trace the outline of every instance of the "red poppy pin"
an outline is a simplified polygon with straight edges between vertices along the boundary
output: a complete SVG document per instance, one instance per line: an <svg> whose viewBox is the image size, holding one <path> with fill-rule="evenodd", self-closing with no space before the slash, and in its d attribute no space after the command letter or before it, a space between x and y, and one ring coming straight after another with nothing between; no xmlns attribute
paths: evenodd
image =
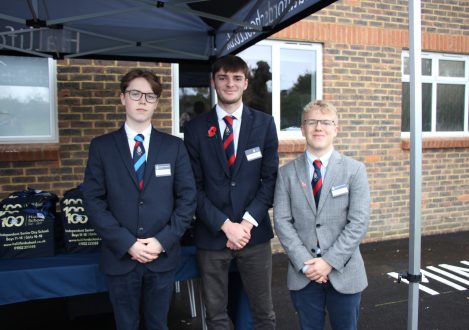
<svg viewBox="0 0 469 330"><path fill-rule="evenodd" d="M208 136L211 137L215 136L217 131L217 128L215 126L211 126L208 131Z"/></svg>

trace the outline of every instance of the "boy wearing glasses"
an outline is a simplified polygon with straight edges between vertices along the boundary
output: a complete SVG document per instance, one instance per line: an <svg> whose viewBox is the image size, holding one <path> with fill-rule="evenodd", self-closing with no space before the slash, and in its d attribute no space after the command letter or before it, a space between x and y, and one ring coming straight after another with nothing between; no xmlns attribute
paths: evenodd
<svg viewBox="0 0 469 330"><path fill-rule="evenodd" d="M306 140L306 151L300 157L280 168L276 185L274 203L274 220L276 233L290 260L287 281L293 304L298 313L301 329L323 329L326 308L333 329L357 329L361 292L368 286L363 260L359 250L359 245L368 228L370 208L370 195L366 171L364 164L343 155L334 150L333 141L337 135L338 127L337 111L332 104L322 101L315 101L306 105L302 114L301 131Z"/></svg>
<svg viewBox="0 0 469 330"><path fill-rule="evenodd" d="M162 86L157 76L148 71L133 69L121 79L121 103L125 107L126 117L124 125L118 130L98 137L91 141L84 182L84 197L86 209L92 224L102 240L100 267L107 276L109 291L117 329L138 329L142 310L146 329L167 329L167 314L169 309L176 269L180 258L179 240L189 225L195 210L195 184L188 155L182 140L154 129L151 122L162 91Z"/></svg>

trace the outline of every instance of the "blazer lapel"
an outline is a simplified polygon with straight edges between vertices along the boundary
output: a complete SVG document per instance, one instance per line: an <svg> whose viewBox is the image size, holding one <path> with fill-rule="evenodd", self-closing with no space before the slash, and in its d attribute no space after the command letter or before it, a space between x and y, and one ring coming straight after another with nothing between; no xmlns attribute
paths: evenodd
<svg viewBox="0 0 469 330"><path fill-rule="evenodd" d="M118 150L123 162L136 186L137 184L138 186L136 174L133 166L132 157L130 153L128 141L124 126L122 126L114 135L114 139Z"/></svg>
<svg viewBox="0 0 469 330"><path fill-rule="evenodd" d="M252 119L252 112L248 107L244 106L243 108L241 124L238 140L237 150L236 157L233 170L232 169L233 177L239 169L241 164L244 160L244 154L249 136L252 129L253 120Z"/></svg>
<svg viewBox="0 0 469 330"><path fill-rule="evenodd" d="M210 145L210 149L214 151L226 175L229 177L231 176L230 170L229 170L225 153L223 148L222 137L222 132L220 132L220 128L218 123L218 119L215 107L211 111L211 112L207 118L207 124L206 131L208 135L208 130L212 127L216 127L217 129L216 135L212 137L207 137L207 141Z"/></svg>
<svg viewBox="0 0 469 330"><path fill-rule="evenodd" d="M142 192L148 185L148 184L154 175L152 175L154 172L154 166L157 162L157 157L162 148L161 137L157 130L152 127L150 139L149 150L147 150L147 159L145 168L143 185Z"/></svg>
<svg viewBox="0 0 469 330"><path fill-rule="evenodd" d="M313 196L311 184L309 175L309 171L306 165L305 153L300 157L295 160L295 166L298 179L303 189L304 194L306 199L312 210L315 216L317 212L315 202Z"/></svg>
<svg viewBox="0 0 469 330"><path fill-rule="evenodd" d="M342 159L338 152L334 150L330 158L327 168L325 177L323 180L323 185L321 191L321 195L318 208L318 213L322 208L327 200L331 195L331 190L336 180L335 179L340 172L341 167Z"/></svg>

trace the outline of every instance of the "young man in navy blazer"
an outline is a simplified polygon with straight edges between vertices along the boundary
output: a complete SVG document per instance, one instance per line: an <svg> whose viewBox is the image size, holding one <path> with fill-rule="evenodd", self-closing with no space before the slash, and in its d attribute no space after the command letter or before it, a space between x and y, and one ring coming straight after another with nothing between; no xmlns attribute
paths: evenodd
<svg viewBox="0 0 469 330"><path fill-rule="evenodd" d="M195 210L196 189L189 158L182 140L154 129L150 123L163 88L158 79L152 72L135 69L128 72L121 80L121 91L120 98L126 112L125 124L118 130L93 139L90 145L84 183L84 197L86 209L92 224L102 239L100 267L107 275L110 297L114 312L117 329L130 330L139 328L141 304L146 329L167 329L167 314L169 309L176 269L180 258L180 239L190 223Z"/></svg>
<svg viewBox="0 0 469 330"><path fill-rule="evenodd" d="M252 311L254 329L275 329L275 317L271 294L271 270L272 264L270 240L274 236L268 211L272 205L274 189L278 168L278 142L275 124L271 116L243 105L242 96L248 85L247 79L249 71L246 63L240 57L228 55L219 59L212 66L212 84L217 93L218 103L210 112L202 114L188 123L185 129L185 143L187 147L195 176L197 188L197 216L195 228L195 239L198 250L197 259L202 281L207 323L209 329L229 330L229 318L227 314L228 290L228 274L231 260L235 259Z"/></svg>

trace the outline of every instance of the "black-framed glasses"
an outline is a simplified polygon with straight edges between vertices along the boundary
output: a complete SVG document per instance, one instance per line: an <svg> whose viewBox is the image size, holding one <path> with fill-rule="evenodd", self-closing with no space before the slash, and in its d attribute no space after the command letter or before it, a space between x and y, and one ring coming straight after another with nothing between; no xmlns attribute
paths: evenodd
<svg viewBox="0 0 469 330"><path fill-rule="evenodd" d="M145 100L149 103L155 103L158 101L158 97L156 94L152 93L144 93L137 90L127 90L129 91L125 91L126 94L127 92L131 100L138 101L142 98L142 95L145 95Z"/></svg>
<svg viewBox="0 0 469 330"><path fill-rule="evenodd" d="M336 124L334 120L323 120L311 119L307 119L303 121L303 123L304 125L312 127L316 127L318 124L318 123L322 125L320 126L330 127Z"/></svg>

